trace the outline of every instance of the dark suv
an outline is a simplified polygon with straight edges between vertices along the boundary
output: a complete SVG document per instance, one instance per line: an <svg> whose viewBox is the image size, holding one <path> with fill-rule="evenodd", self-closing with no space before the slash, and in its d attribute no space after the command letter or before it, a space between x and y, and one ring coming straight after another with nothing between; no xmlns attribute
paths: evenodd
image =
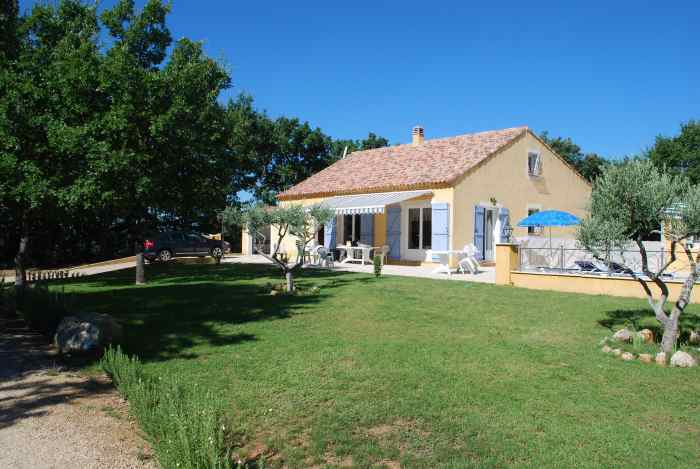
<svg viewBox="0 0 700 469"><path fill-rule="evenodd" d="M220 240L215 240L207 238L198 233L176 232L166 232L158 234L144 242L144 257L150 261L170 261L173 257L188 256L203 256L222 257L224 252L224 246Z"/></svg>

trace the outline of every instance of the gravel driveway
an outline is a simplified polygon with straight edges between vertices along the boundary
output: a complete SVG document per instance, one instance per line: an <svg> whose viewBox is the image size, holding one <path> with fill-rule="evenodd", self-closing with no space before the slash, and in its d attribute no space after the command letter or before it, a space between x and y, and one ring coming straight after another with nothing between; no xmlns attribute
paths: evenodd
<svg viewBox="0 0 700 469"><path fill-rule="evenodd" d="M106 380L87 378L60 368L44 338L27 330L20 320L0 317L0 468L134 468L157 467L135 424L127 415L125 403Z"/></svg>

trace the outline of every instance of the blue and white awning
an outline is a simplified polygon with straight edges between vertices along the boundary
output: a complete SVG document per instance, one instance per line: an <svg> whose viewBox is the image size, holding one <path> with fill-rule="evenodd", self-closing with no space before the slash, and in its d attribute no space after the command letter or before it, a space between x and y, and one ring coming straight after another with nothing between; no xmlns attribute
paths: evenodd
<svg viewBox="0 0 700 469"><path fill-rule="evenodd" d="M322 205L335 210L336 214L369 214L384 213L386 206L398 203L433 193L429 190L419 190L417 191L389 192L364 194L333 197L322 202Z"/></svg>

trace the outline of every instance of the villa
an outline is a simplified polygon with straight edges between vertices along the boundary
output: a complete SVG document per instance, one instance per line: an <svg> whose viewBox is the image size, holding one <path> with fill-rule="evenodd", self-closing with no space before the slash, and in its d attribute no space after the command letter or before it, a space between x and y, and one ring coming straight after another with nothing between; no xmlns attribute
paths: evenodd
<svg viewBox="0 0 700 469"><path fill-rule="evenodd" d="M584 216L591 189L589 183L527 127L520 127L426 140L423 127L413 127L412 143L355 152L278 195L280 205L296 203L306 205L321 203L334 209L337 215L331 223L319 228L317 240L331 249L352 241L374 246L389 245L388 262L409 263L432 262L431 251L459 250L469 243L477 247L477 258L483 261L494 261L496 243L506 241L511 227L519 220L539 210L552 209L564 210L580 217ZM531 228L513 228L513 236L536 236L540 234ZM292 255L296 252L294 239L287 239L281 249Z"/></svg>

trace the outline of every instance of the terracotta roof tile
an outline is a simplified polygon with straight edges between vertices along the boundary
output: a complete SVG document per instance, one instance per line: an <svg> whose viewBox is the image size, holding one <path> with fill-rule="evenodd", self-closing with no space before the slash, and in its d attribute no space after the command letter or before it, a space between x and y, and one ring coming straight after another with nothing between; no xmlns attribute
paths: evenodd
<svg viewBox="0 0 700 469"><path fill-rule="evenodd" d="M278 199L292 199L332 194L341 194L387 190L398 188L405 189L445 185L450 185L466 172L527 131L527 127L512 128L429 140L417 145L407 144L355 152L280 194Z"/></svg>

